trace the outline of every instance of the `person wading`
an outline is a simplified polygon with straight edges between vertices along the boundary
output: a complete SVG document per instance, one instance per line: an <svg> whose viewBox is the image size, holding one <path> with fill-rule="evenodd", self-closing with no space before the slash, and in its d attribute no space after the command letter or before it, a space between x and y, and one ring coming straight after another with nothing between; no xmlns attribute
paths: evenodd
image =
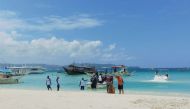
<svg viewBox="0 0 190 109"><path fill-rule="evenodd" d="M86 84L84 78L82 78L79 85L81 90L84 90Z"/></svg>

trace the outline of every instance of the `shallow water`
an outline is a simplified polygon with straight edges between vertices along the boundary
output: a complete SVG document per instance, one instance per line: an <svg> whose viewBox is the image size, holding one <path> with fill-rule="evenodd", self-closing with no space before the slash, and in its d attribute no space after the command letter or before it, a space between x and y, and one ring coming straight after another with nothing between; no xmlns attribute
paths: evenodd
<svg viewBox="0 0 190 109"><path fill-rule="evenodd" d="M165 93L177 93L190 94L190 72L167 72L169 75L169 80L165 82L152 81L154 77L155 72L136 72L132 75L134 76L127 77L127 76L122 77L124 78L124 89L130 92L146 92ZM29 89L42 90L46 90L45 79L46 81L46 76L48 75L51 77L53 85L52 83L52 86L54 90L56 87L56 83L55 81L57 76L60 76L61 82L61 89L64 90L79 90L79 82L82 77L89 80L90 79L88 76L84 75L73 76L62 73L50 72L46 72L48 73L32 75L27 75L22 78L19 84L4 85L0 85L0 88L4 88L23 89ZM114 80L114 86L117 87L117 82L118 81ZM98 91L104 91L106 90L102 89Z"/></svg>

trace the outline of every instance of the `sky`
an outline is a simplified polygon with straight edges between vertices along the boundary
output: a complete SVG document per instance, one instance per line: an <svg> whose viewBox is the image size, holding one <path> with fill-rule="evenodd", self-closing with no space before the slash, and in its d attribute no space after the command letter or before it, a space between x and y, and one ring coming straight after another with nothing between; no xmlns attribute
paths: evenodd
<svg viewBox="0 0 190 109"><path fill-rule="evenodd" d="M61 65L69 64L74 62L81 63L97 63L124 64L129 66L152 67L190 67L190 13L189 0L0 0L0 63L41 63Z"/></svg>

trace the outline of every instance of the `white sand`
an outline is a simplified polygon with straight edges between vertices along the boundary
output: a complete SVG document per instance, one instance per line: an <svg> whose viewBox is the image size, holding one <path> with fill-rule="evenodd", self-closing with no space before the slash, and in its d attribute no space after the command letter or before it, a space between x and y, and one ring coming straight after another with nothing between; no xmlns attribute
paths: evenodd
<svg viewBox="0 0 190 109"><path fill-rule="evenodd" d="M179 97L165 96L143 95L133 95L131 94L127 95L127 94L123 95L113 94L115 95L105 93L89 92L76 92L62 91L58 92L54 91L41 91L35 90L37 91L29 90L22 90L4 89L0 89L0 105L1 109L190 109L190 98L188 97Z"/></svg>

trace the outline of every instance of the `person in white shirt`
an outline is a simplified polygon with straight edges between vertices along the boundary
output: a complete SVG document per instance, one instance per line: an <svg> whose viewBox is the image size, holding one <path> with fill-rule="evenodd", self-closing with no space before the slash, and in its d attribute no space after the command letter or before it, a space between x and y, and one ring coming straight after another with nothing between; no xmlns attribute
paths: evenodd
<svg viewBox="0 0 190 109"><path fill-rule="evenodd" d="M81 90L84 90L86 83L83 77L82 80L81 80L79 85Z"/></svg>
<svg viewBox="0 0 190 109"><path fill-rule="evenodd" d="M47 76L46 83L47 88L48 90L52 90L51 85L51 80L49 76Z"/></svg>
<svg viewBox="0 0 190 109"><path fill-rule="evenodd" d="M98 77L98 82L101 83L103 82L102 78L102 74L101 73Z"/></svg>

